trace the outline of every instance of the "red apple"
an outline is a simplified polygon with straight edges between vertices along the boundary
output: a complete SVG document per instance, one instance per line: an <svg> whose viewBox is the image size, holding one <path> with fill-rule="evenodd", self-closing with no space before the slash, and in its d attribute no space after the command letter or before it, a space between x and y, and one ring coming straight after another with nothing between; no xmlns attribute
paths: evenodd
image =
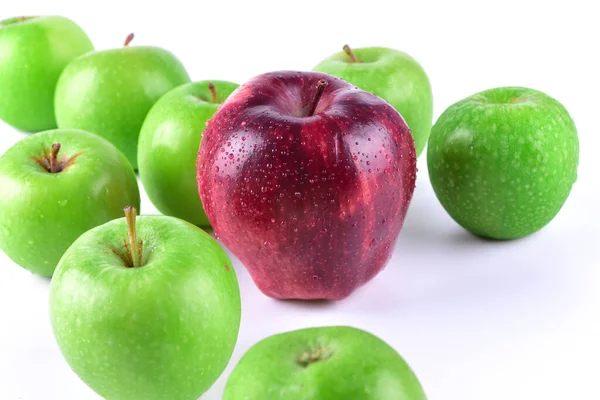
<svg viewBox="0 0 600 400"><path fill-rule="evenodd" d="M210 222L219 238L246 267L260 290L268 296L281 299L343 299L382 270L390 257L414 191L416 175L415 147L410 131L401 115L385 101L338 78L323 73L282 71L260 75L238 88L219 109L205 129L197 164L197 178L201 199Z"/></svg>

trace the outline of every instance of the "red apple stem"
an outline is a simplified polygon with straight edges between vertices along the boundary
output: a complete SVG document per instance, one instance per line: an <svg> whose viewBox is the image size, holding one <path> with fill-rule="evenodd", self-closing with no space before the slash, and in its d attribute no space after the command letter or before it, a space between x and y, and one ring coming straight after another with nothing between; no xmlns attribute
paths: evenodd
<svg viewBox="0 0 600 400"><path fill-rule="evenodd" d="M58 154L60 150L61 146L59 143L56 143L51 146L51 148L49 162L49 167L50 171L48 172L55 173L60 172L60 168L57 162L58 160Z"/></svg>
<svg viewBox="0 0 600 400"><path fill-rule="evenodd" d="M135 36L134 33L130 33L126 38L125 42L124 43L124 47L128 47L130 43L131 43Z"/></svg>
<svg viewBox="0 0 600 400"><path fill-rule="evenodd" d="M129 246L129 250L131 254L131 258L133 263L133 268L140 267L141 265L141 259L140 248L139 244L137 240L136 226L136 221L137 211L135 207L131 206L126 206L124 210L125 215L128 227Z"/></svg>
<svg viewBox="0 0 600 400"><path fill-rule="evenodd" d="M219 103L216 89L213 83L211 81L208 85L208 88L211 94L213 103L217 104Z"/></svg>
<svg viewBox="0 0 600 400"><path fill-rule="evenodd" d="M315 98L307 115L308 116L313 116L316 110L319 101L323 93L325 88L328 84L328 82L327 81L322 79L318 81L317 86L317 91L315 97Z"/></svg>
<svg viewBox="0 0 600 400"><path fill-rule="evenodd" d="M350 58L352 63L358 63L360 62L349 45L347 45L347 44L343 46L343 50Z"/></svg>

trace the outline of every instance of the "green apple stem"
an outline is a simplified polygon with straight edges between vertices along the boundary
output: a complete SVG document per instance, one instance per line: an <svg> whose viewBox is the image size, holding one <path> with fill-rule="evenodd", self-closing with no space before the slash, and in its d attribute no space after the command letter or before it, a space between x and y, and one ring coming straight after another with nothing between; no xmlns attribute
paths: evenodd
<svg viewBox="0 0 600 400"><path fill-rule="evenodd" d="M135 37L134 33L130 33L126 38L125 42L124 43L124 47L128 47L131 42L134 38Z"/></svg>
<svg viewBox="0 0 600 400"><path fill-rule="evenodd" d="M125 215L128 227L129 249L133 265L133 269L141 266L141 261L140 246L137 240L136 226L136 221L137 211L135 207L131 206L127 206L124 210Z"/></svg>
<svg viewBox="0 0 600 400"><path fill-rule="evenodd" d="M315 98L307 115L308 116L313 116L317 107L319 101L323 93L325 88L328 84L329 83L325 80L319 80L317 84L317 91L315 97Z"/></svg>
<svg viewBox="0 0 600 400"><path fill-rule="evenodd" d="M49 162L49 172L52 173L57 173L61 171L60 165L58 163L58 154L60 150L61 146L59 143L54 143L51 147Z"/></svg>
<svg viewBox="0 0 600 400"><path fill-rule="evenodd" d="M211 94L213 103L217 104L219 103L216 89L213 83L211 81L208 85L208 88Z"/></svg>
<svg viewBox="0 0 600 400"><path fill-rule="evenodd" d="M343 46L343 51L349 56L352 63L358 63L360 62L349 45L347 45L347 44Z"/></svg>

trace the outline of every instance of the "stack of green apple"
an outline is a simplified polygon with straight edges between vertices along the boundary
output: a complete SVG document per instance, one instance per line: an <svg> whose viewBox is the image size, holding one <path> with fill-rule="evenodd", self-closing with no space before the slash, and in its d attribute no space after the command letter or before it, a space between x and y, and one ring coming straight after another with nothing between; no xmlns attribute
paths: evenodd
<svg viewBox="0 0 600 400"><path fill-rule="evenodd" d="M34 273L52 278L50 301L52 326L61 351L73 370L97 393L109 400L150 399L195 400L214 383L228 363L236 343L241 317L240 292L231 261L217 242L200 228L210 226L197 192L195 162L206 123L239 85L227 81L207 80L192 83L181 61L162 48L129 46L134 37L130 34L121 48L95 52L85 32L73 22L63 17L18 17L0 21L0 119L18 129L35 133L15 145L0 158L0 248L17 264ZM404 52L381 47L352 49L345 45L342 51L320 62L314 70L333 74L385 99L404 117L413 134L418 155L429 142L427 158L431 182L440 202L457 223L477 235L499 239L514 239L532 234L550 222L564 204L576 179L579 149L576 128L565 107L545 93L515 86L480 92L449 107L432 127L433 103L430 81L420 64ZM379 399L422 400L426 397L415 375L398 353L377 337L354 327L321 327L290 332L267 338L250 349L234 370L225 389L224 400L285 399ZM137 216L140 199L135 173L137 169L150 199L165 216Z"/></svg>

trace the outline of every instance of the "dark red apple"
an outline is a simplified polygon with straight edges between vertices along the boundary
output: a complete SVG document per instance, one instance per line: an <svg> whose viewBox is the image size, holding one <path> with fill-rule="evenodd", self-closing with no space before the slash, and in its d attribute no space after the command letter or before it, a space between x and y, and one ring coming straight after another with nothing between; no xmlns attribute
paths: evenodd
<svg viewBox="0 0 600 400"><path fill-rule="evenodd" d="M209 220L219 238L246 267L260 290L268 296L283 299L343 299L382 270L390 257L414 191L416 175L415 145L409 129L400 114L381 98L361 90L341 79L323 73L282 71L257 76L237 89L215 114L205 130L197 164L199 193Z"/></svg>

